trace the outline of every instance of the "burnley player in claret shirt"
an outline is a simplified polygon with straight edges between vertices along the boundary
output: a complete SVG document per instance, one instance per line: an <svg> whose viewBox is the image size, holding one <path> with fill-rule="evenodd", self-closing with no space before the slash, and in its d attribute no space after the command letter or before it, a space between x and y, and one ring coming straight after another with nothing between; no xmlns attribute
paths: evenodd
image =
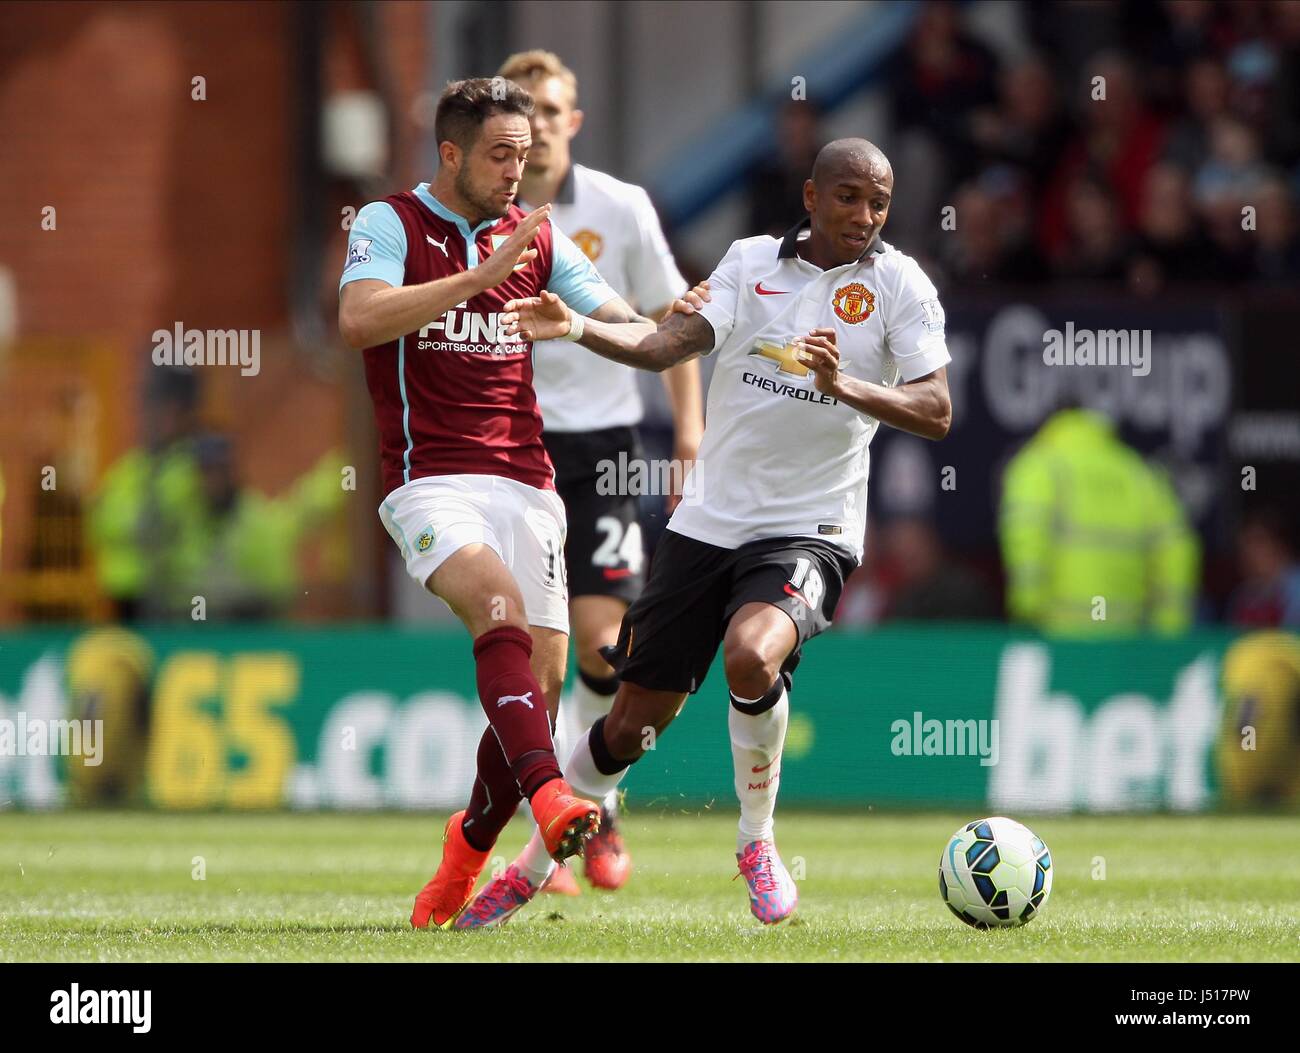
<svg viewBox="0 0 1300 1053"><path fill-rule="evenodd" d="M531 140L532 96L499 78L455 81L442 92L435 119L440 165L434 181L364 206L351 230L340 288L339 329L348 345L362 351L379 433L384 498L378 514L416 582L445 601L472 635L478 692L489 723L477 750L477 774L468 805L447 823L441 867L417 897L411 921L416 928L456 926L501 830L526 798L550 854L559 862L575 853L599 825L599 806L573 795L554 753L552 730L565 671L569 625L564 561L565 509L556 492L533 387L532 342L507 334L501 319L505 303L551 290L589 317L615 323L646 322L614 293L579 249L548 222L549 205L525 214L514 202Z"/></svg>

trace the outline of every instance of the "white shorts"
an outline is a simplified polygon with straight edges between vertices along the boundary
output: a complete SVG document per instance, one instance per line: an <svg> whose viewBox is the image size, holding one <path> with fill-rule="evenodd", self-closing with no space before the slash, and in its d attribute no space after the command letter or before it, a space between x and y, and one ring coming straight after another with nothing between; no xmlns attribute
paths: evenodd
<svg viewBox="0 0 1300 1053"><path fill-rule="evenodd" d="M389 493L378 510L382 523L400 550L409 574L422 586L443 562L464 546L480 542L495 551L511 572L522 592L528 624L569 632L567 577L563 556L567 525L563 503L556 492L537 488L500 476L464 474L417 478Z"/></svg>

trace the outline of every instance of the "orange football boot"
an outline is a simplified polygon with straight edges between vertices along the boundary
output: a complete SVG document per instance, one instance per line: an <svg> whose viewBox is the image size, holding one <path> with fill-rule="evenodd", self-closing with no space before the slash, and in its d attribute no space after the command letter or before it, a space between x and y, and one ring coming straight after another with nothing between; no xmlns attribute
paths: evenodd
<svg viewBox="0 0 1300 1053"><path fill-rule="evenodd" d="M437 872L416 897L411 920L412 926L417 929L430 928L449 929L470 900L476 882L489 857L489 851L479 852L467 842L462 831L462 824L465 814L464 809L451 817L445 828L443 838L443 856Z"/></svg>
<svg viewBox="0 0 1300 1053"><path fill-rule="evenodd" d="M601 824L599 831L583 845L584 876L594 887L609 890L616 890L625 884L632 870L632 860L618 831L613 814L602 806Z"/></svg>
<svg viewBox="0 0 1300 1053"><path fill-rule="evenodd" d="M551 875L541 887L540 892L573 897L581 895L581 890L571 868L567 866L557 866Z"/></svg>
<svg viewBox="0 0 1300 1053"><path fill-rule="evenodd" d="M546 783L533 794L530 804L536 822L548 852L555 861L561 862L580 851L584 841L600 828L600 809L595 803L574 796L571 787L560 777Z"/></svg>

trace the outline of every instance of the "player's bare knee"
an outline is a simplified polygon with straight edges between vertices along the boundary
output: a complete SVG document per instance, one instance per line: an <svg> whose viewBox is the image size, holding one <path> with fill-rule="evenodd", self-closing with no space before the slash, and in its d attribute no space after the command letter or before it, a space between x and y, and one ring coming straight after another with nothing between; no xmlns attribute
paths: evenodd
<svg viewBox="0 0 1300 1053"><path fill-rule="evenodd" d="M756 642L742 641L728 647L725 652L725 674L730 690L740 698L760 698L771 686L779 672L781 660Z"/></svg>
<svg viewBox="0 0 1300 1053"><path fill-rule="evenodd" d="M527 631L528 627L526 619L522 616L497 620L488 617L466 618L465 620L472 636L476 638L490 631L504 627L508 627Z"/></svg>
<svg viewBox="0 0 1300 1053"><path fill-rule="evenodd" d="M615 671L603 657L597 648L589 651L578 650L577 654L578 664L581 671L591 677L598 679L606 679L615 675ZM611 639L610 643L617 642Z"/></svg>
<svg viewBox="0 0 1300 1053"><path fill-rule="evenodd" d="M615 675L613 669L600 653L600 647L617 643L618 625L614 624L610 630L599 632L590 632L583 623L575 620L573 624L574 632L575 655L579 668L589 676L602 679Z"/></svg>
<svg viewBox="0 0 1300 1053"><path fill-rule="evenodd" d="M502 627L509 627L529 631L529 625L522 603L507 594L495 592L489 592L478 597L470 603L463 616L475 636Z"/></svg>

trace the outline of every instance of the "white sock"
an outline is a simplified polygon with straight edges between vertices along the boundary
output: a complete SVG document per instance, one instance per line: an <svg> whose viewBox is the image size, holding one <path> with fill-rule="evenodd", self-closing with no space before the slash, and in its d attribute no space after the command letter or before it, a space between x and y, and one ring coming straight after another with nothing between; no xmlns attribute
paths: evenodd
<svg viewBox="0 0 1300 1053"><path fill-rule="evenodd" d="M729 705L729 727L735 776L735 786L740 805L740 817L737 844L739 850L753 841L772 840L782 752L788 720L788 695L782 685L780 698L772 708L758 715L748 715ZM739 701L752 703L759 701L742 699L737 696Z"/></svg>
<svg viewBox="0 0 1300 1053"><path fill-rule="evenodd" d="M558 766L563 769L565 761L570 754L577 737L573 725L573 709L570 698L561 698L559 705L555 729L553 733L554 751Z"/></svg>
<svg viewBox="0 0 1300 1053"><path fill-rule="evenodd" d="M612 707L616 694L602 695L592 690L580 676L575 680L571 697L573 722L579 733L585 735L593 724L603 716L608 715ZM612 789L605 797L602 803L611 815L617 815L618 792Z"/></svg>
<svg viewBox="0 0 1300 1053"><path fill-rule="evenodd" d="M603 774L596 766L590 747L590 731L580 737L564 770L565 778L574 789L590 798L603 799L616 790L628 768L624 768L614 775Z"/></svg>
<svg viewBox="0 0 1300 1053"><path fill-rule="evenodd" d="M626 769L612 776L604 774L597 769L590 749L589 732L580 736L564 769L564 778L575 791L591 798L599 799L615 793ZM549 875L555 864L548 854L539 831L534 827L531 838L516 862L534 884L539 886Z"/></svg>
<svg viewBox="0 0 1300 1053"><path fill-rule="evenodd" d="M532 884L539 888L550 875L557 865L547 851L539 830L535 825L529 841L515 861Z"/></svg>
<svg viewBox="0 0 1300 1053"><path fill-rule="evenodd" d="M547 851L543 840L534 822L531 837L515 862L534 886L540 887L557 865ZM569 698L561 698L554 732L555 754L561 765L570 752L574 737L572 729L573 721L573 707Z"/></svg>
<svg viewBox="0 0 1300 1053"><path fill-rule="evenodd" d="M579 675L574 682L570 698L578 727L584 732L601 717L607 715L611 710L616 694L602 695L592 690Z"/></svg>

